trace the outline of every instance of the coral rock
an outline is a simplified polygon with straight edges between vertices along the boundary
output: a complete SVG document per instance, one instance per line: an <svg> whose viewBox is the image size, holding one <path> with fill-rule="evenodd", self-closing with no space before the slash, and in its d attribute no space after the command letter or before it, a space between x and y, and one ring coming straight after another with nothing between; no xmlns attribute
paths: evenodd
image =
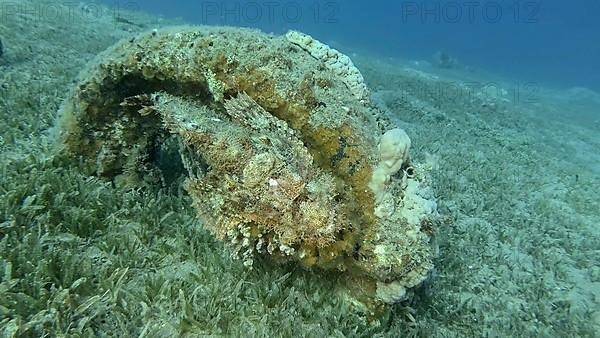
<svg viewBox="0 0 600 338"><path fill-rule="evenodd" d="M404 298L406 291L422 282L432 268L433 250L429 231L421 231L421 224L436 218L435 203L430 189L424 183L403 173L408 163L408 135L397 130L382 113L372 107L360 73L342 53L326 52L342 64L331 63L331 59L315 58L306 43L325 49L309 36L288 34L286 38L243 29L195 27L178 27L146 34L120 42L97 58L81 75L73 94L61 107L60 141L65 151L78 159L87 173L107 178L127 186L159 184L163 173L157 163L161 147L176 138L186 178L185 185L203 225L221 239L228 242L248 266L258 254L279 262L294 261L302 265L339 271L363 287L350 287L357 299L393 303ZM382 164L386 169L379 178L376 168Z"/></svg>

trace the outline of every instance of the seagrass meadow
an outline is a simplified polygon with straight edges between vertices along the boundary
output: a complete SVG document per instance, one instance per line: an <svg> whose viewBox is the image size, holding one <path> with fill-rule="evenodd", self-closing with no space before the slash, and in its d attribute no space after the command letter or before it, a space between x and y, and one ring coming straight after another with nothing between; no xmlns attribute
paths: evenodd
<svg viewBox="0 0 600 338"><path fill-rule="evenodd" d="M385 122L405 130L411 139L410 161L428 167L427 181L436 199L438 218L421 226L435 246L426 280L399 301L372 311L339 291L348 283L348 274L329 268L329 261L312 256L287 256L282 248L279 261L256 255L251 263L232 254L230 245L220 240L197 216L198 202L186 187L184 169L178 161L177 145L164 138L165 150L157 160L164 174L159 183L141 184L138 174L115 180L100 174L82 148L75 155L61 151L59 113L77 90L77 77L97 55L122 40L185 22L138 13L133 21L116 18L108 13L92 21L76 15L59 15L53 20L43 20L24 10L2 18L0 25L2 51L0 61L0 334L5 337L178 337L218 336L279 337L301 336L314 337L529 337L600 336L600 147L599 94L585 89L562 90L542 88L532 97L517 97L510 92L490 92L484 82L511 83L484 73L429 67L398 59L379 58L364 51L344 49L364 77L374 108L390 120ZM324 147L312 155L317 163L326 163L318 154L336 154L338 147L327 145L328 134L310 139ZM371 198L348 188L346 199L356 198L352 214L365 218L366 210L358 208ZM171 106L157 101L150 105L166 117ZM250 84L243 84L248 95L263 105ZM352 187L366 185L365 177L348 184ZM340 161L352 161L359 152L340 157ZM437 88L452 88L452 95L441 95ZM314 85L333 86L328 80L316 80ZM377 142L363 136L373 149ZM72 7L57 5L66 14ZM24 4L34 6L38 1L24 0ZM352 288L361 288L361 279Z"/></svg>

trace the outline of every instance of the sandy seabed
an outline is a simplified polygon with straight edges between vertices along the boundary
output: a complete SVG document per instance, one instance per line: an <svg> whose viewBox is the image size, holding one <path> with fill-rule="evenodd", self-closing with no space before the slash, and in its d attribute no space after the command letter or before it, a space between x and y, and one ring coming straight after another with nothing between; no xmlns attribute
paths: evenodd
<svg viewBox="0 0 600 338"><path fill-rule="evenodd" d="M2 16L0 35L5 49L0 61L0 323L2 336L137 336L383 336L600 337L600 114L600 94L584 88L552 89L538 84L520 83L473 70L435 68L424 62L384 59L340 47L342 51L352 56L371 90L374 103L391 114L412 139L415 160L431 164L433 184L444 223L435 230L440 251L433 277L418 291L412 301L395 306L376 326L331 291L334 282L316 273L290 266L272 266L264 261L250 271L228 256L227 250L197 223L188 197L178 188L122 191L101 180L84 176L77 168L78 161L55 154L51 131L57 110L83 67L98 53L118 40L144 31L182 22L140 14L132 20L116 20L109 12L92 20L81 15L62 15L48 21L27 11ZM34 7L38 1L21 1ZM15 2L0 1L2 7Z"/></svg>

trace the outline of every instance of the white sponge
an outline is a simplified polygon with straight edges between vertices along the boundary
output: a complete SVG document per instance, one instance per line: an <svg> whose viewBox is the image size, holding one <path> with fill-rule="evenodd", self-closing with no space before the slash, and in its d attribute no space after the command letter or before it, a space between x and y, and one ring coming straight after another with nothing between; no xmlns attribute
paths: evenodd
<svg viewBox="0 0 600 338"><path fill-rule="evenodd" d="M380 162L373 172L369 186L375 195L377 201L380 201L384 193L386 184L390 181L390 176L396 173L408 159L409 150L411 142L408 136L404 130L399 128L395 128L386 132L381 138L378 149L379 149Z"/></svg>
<svg viewBox="0 0 600 338"><path fill-rule="evenodd" d="M395 173L401 168L402 164L408 160L408 154L411 142L408 136L404 130L399 128L395 128L386 132L381 138L379 146L379 150L381 162L387 169L389 174L391 175Z"/></svg>

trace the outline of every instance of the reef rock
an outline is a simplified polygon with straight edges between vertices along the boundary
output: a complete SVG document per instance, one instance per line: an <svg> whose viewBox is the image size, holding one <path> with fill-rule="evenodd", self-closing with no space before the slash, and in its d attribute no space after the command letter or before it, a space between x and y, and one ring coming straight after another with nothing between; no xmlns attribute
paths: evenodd
<svg viewBox="0 0 600 338"><path fill-rule="evenodd" d="M389 122L388 118L370 104L362 76L348 57L301 33L275 36L252 30L217 27L177 27L147 33L118 43L98 57L81 75L72 95L64 103L60 112L60 143L65 151L78 159L86 172L126 185L159 184L164 173L157 164L161 148L170 140L176 140L186 174L185 187L204 226L221 239L231 244L235 253L249 266L258 254L279 262L295 261L299 264L347 274L348 287L357 299L389 304L404 299L406 291L425 280L432 267L431 223L436 219L435 201L420 166L409 162L409 136Z"/></svg>

